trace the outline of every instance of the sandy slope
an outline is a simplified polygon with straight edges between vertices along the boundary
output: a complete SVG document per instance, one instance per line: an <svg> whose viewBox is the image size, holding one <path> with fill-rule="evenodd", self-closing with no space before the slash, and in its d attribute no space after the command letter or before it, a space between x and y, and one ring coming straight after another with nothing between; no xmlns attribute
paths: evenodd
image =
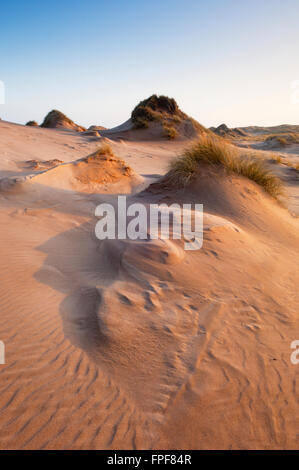
<svg viewBox="0 0 299 470"><path fill-rule="evenodd" d="M0 235L1 264L0 269L0 338L6 344L6 364L0 366L0 445L1 449L178 448L298 448L298 367L290 363L290 344L298 335L298 221L254 185L243 179L208 173L185 191L176 191L165 182L154 185L140 194L136 193L166 171L168 163L180 150L180 145L163 141L111 141L114 152L144 179L127 176L118 173L114 182L108 181L96 190L86 191L69 176L75 160L85 157L99 146L100 140L65 131L30 128L0 122L0 173L3 178L0 195L1 230ZM99 202L108 200L114 203L118 192L131 192L131 200L142 202L200 202L204 204L204 246L199 252L185 252L180 241L121 242L111 240L101 242L94 237L94 209ZM46 161L56 159L70 165L59 164L53 168L31 164L28 160Z"/></svg>

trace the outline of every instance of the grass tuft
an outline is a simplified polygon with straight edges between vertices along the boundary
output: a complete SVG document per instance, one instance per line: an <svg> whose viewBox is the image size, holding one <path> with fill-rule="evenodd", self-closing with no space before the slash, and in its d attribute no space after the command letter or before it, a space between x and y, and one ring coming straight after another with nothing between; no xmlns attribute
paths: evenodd
<svg viewBox="0 0 299 470"><path fill-rule="evenodd" d="M163 133L164 137L165 137L170 140L174 140L178 135L178 133L174 126L172 126L167 124L163 124Z"/></svg>
<svg viewBox="0 0 299 470"><path fill-rule="evenodd" d="M253 181L259 185L269 194L275 198L282 194L282 185L280 179L271 173L269 169L265 167L263 162L254 158L242 157L229 145L219 139L209 136L201 136L197 142L190 148L185 150L184 154L171 164L171 178L183 186L195 175L198 170L198 163L224 167L229 172L245 177Z"/></svg>
<svg viewBox="0 0 299 470"><path fill-rule="evenodd" d="M137 129L147 129L149 127L148 120L146 119L141 117L137 117L134 122L134 128Z"/></svg>
<svg viewBox="0 0 299 470"><path fill-rule="evenodd" d="M299 143L299 134L297 133L293 133L289 132L289 133L276 134L272 134L266 137L265 142L268 143L272 143L283 146L286 146Z"/></svg>
<svg viewBox="0 0 299 470"><path fill-rule="evenodd" d="M276 164L282 164L283 162L283 158L282 160L281 156L275 156L277 157L273 157L272 162Z"/></svg>
<svg viewBox="0 0 299 470"><path fill-rule="evenodd" d="M106 143L103 143L99 149L95 152L99 155L114 156L114 155L113 151L110 145Z"/></svg>
<svg viewBox="0 0 299 470"><path fill-rule="evenodd" d="M294 163L289 161L285 161L284 164L288 167L292 168L294 170L299 171L299 163L295 164Z"/></svg>

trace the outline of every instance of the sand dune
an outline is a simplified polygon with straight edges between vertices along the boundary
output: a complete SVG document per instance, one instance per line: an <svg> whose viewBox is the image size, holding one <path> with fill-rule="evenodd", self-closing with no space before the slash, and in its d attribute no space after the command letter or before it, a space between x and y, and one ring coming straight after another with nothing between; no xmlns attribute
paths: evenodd
<svg viewBox="0 0 299 470"><path fill-rule="evenodd" d="M80 126L72 121L71 119L61 112L57 110L51 110L46 116L43 121L41 125L41 127L46 128L56 128L69 129L75 131L81 132L82 131L86 131L86 129L82 126Z"/></svg>
<svg viewBox="0 0 299 470"><path fill-rule="evenodd" d="M5 449L50 449L239 448L298 448L297 368L290 361L290 344L296 337L298 326L298 220L255 184L241 177L226 175L218 171L202 169L200 177L182 190L173 187L165 175L169 163L187 142L169 142L122 136L105 133L97 142L77 132L33 128L1 122L1 162L0 173L1 233L0 338L6 345L6 364L0 366L1 385L0 402L0 448ZM199 202L204 205L204 243L201 251L185 252L181 240L98 240L95 236L95 206L104 201L115 205L119 193L129 194L129 201L142 203ZM95 151L108 142L116 156L104 157Z"/></svg>
<svg viewBox="0 0 299 470"><path fill-rule="evenodd" d="M137 141L157 141L169 140L184 141L194 139L199 135L203 133L209 133L210 131L182 111L180 109L174 99L163 96L151 95L150 97L140 102L133 110L129 119L122 124L111 129L101 130L101 135L112 138L117 139L125 138L126 140Z"/></svg>
<svg viewBox="0 0 299 470"><path fill-rule="evenodd" d="M122 160L114 156L109 146L107 152L99 150L84 158L75 161L71 163L60 163L53 168L47 169L37 174L32 175L33 183L53 188L86 192L91 193L99 191L126 192L132 192L134 186L142 183L142 178L138 175ZM117 188L114 187L117 183Z"/></svg>

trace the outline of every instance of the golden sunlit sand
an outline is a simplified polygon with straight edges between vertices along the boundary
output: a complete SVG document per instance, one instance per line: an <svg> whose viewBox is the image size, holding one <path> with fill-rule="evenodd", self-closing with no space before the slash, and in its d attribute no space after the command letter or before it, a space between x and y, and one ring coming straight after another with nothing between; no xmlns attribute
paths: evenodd
<svg viewBox="0 0 299 470"><path fill-rule="evenodd" d="M283 179L286 192L279 203L260 186L243 176L227 172L217 166L201 165L197 174L182 187L173 184L168 166L199 136L213 134L185 115L163 110L163 115L137 125L131 120L112 130L98 129L89 134L81 126L49 129L35 126L22 126L0 120L0 206L1 230L0 339L5 343L6 363L0 366L0 444L2 449L292 449L298 448L298 369L290 362L291 344L298 328L298 257L299 253L298 214L298 177L285 166L270 161L269 166ZM118 194L127 195L130 202L153 203L201 203L204 208L204 243L199 251L185 251L182 240L98 240L95 235L95 207L102 202L116 203ZM254 149L252 138L233 132L230 143L266 161L274 157L269 149Z"/></svg>

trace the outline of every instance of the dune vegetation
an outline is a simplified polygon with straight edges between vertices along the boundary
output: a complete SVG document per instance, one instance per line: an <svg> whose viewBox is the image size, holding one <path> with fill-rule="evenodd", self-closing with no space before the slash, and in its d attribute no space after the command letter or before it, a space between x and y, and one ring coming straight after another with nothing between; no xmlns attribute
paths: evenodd
<svg viewBox="0 0 299 470"><path fill-rule="evenodd" d="M82 126L80 126L76 124L67 116L63 113L58 110L54 109L47 114L42 123L39 127L50 128L63 128L72 129L78 131L86 131L86 129Z"/></svg>
<svg viewBox="0 0 299 470"><path fill-rule="evenodd" d="M34 127L38 126L38 123L36 121L32 120L28 121L26 124L26 126L30 126Z"/></svg>
<svg viewBox="0 0 299 470"><path fill-rule="evenodd" d="M134 124L135 128L147 128L149 122L160 121L167 116L173 118L174 123L180 123L182 119L187 117L179 108L175 100L166 96L160 95L153 95L148 98L140 102L133 110L131 116L132 121Z"/></svg>
<svg viewBox="0 0 299 470"><path fill-rule="evenodd" d="M266 143L271 143L282 146L286 146L299 143L299 135L298 133L294 133L288 132L290 133L274 134L268 136L265 140Z"/></svg>
<svg viewBox="0 0 299 470"><path fill-rule="evenodd" d="M173 125L169 125L168 123L163 123L163 134L167 139L171 140L175 139L178 135L178 131L176 129Z"/></svg>
<svg viewBox="0 0 299 470"><path fill-rule="evenodd" d="M286 355L298 316L298 174L287 164L297 165L298 156L234 146L193 120L154 108L164 116L160 121L150 122L147 131L132 131L131 119L117 130L94 139L55 119L51 130L18 125L0 120L1 178L0 182L1 258L0 308L1 314L0 340L8 346L7 364L1 364L2 390L0 395L2 447L13 449L30 449L207 448L296 448L298 397L291 377L295 368ZM203 245L193 250L184 249L196 230L195 204L203 204ZM164 208L173 205L188 209L180 225L176 226L174 216L169 212L169 238L163 238L162 224ZM264 192L262 186L275 197L280 183L263 166L282 176L286 190L285 210ZM152 205L161 207L157 229L152 237L149 225ZM179 134L176 140L168 140L163 131L166 126L175 128ZM277 430L284 429L284 416L288 419L288 431L273 435L273 419L277 419ZM146 214L146 239L139 238L143 230L140 203ZM108 232L104 239L97 238L96 227ZM280 166L271 161L281 156ZM231 432L227 432L228 419L232 423ZM261 162L246 158L250 153ZM241 393L242 398L236 407L236 399ZM172 174L167 169L173 160Z"/></svg>
<svg viewBox="0 0 299 470"><path fill-rule="evenodd" d="M133 110L131 114L131 120L135 129L148 129L154 123L159 124L161 128L161 137L171 140L181 137L184 138L194 138L201 133L209 133L210 131L182 111L175 100L166 96L160 95L153 95L148 98L140 102Z"/></svg>
<svg viewBox="0 0 299 470"><path fill-rule="evenodd" d="M171 176L175 179L177 183L183 186L199 171L199 164L206 164L216 166L220 166L230 173L233 173L247 178L253 181L259 185L269 194L275 198L282 194L282 184L280 179L276 176L272 174L262 161L252 157L241 156L234 147L217 138L206 135L202 135L194 145L184 151L183 155L176 160L171 165Z"/></svg>

